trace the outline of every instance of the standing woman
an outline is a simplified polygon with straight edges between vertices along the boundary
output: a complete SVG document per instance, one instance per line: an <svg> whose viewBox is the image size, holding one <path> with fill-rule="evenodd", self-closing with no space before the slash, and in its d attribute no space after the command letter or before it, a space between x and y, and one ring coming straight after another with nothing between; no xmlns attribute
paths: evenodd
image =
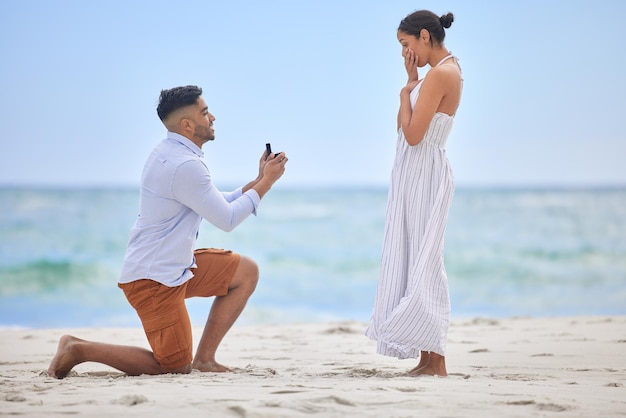
<svg viewBox="0 0 626 418"><path fill-rule="evenodd" d="M368 337L377 341L377 353L402 359L419 357L419 364L407 373L412 376L425 375L447 376L445 357L450 311L450 305L447 278L443 260L444 236L448 214L454 191L454 177L444 148L460 101L462 86L462 74L456 58L444 47L445 30L453 23L453 13L448 13L440 17L427 10L419 10L401 20L397 33L408 78L407 84L401 89L396 152L390 184L379 282L371 321L366 331ZM428 64L431 68L425 77L419 78L417 68Z"/></svg>

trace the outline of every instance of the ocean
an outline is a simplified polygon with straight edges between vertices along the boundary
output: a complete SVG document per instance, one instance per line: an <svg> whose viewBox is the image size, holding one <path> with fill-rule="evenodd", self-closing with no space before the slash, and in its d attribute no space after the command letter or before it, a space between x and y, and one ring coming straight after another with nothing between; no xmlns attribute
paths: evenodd
<svg viewBox="0 0 626 418"><path fill-rule="evenodd" d="M446 234L445 260L449 281L453 319L476 317L499 318L517 316L626 315L626 188L544 189L457 187ZM140 326L139 320L116 285L129 233L137 213L138 188L68 188L0 187L0 327L47 328L109 326ZM221 232L205 221L200 230L198 247L228 248L252 258L260 265L260 283L237 324L284 323L337 320L368 321L375 294L386 206L386 188L292 190L276 187L263 199L257 216L251 216L232 233ZM193 325L204 325L212 299L200 298L187 302Z"/></svg>

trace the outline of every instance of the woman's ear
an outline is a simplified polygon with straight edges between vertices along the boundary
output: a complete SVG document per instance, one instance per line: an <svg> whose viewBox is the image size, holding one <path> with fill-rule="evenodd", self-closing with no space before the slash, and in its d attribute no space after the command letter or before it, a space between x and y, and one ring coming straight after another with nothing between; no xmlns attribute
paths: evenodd
<svg viewBox="0 0 626 418"><path fill-rule="evenodd" d="M420 40L427 42L425 43L430 43L430 35L429 31L425 29L421 29L420 32Z"/></svg>

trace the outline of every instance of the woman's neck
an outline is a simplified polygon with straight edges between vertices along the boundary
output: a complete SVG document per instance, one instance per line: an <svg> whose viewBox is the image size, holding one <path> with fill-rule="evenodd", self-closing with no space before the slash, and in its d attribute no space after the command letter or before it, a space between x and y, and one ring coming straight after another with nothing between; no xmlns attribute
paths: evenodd
<svg viewBox="0 0 626 418"><path fill-rule="evenodd" d="M436 66L439 62L447 56L451 54L450 53L445 47L442 47L438 48L434 48L429 60L428 64L432 67Z"/></svg>

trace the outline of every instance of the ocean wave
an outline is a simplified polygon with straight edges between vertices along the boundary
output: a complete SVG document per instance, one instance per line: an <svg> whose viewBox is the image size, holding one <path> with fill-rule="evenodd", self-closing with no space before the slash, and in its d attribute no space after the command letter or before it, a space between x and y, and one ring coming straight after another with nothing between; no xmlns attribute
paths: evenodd
<svg viewBox="0 0 626 418"><path fill-rule="evenodd" d="M115 272L108 267L97 264L86 264L63 260L48 260L42 259L23 265L0 268L0 274L2 286L0 286L0 297L13 296L12 295L46 293L61 288L69 289L91 285L105 281L115 282L116 278Z"/></svg>

